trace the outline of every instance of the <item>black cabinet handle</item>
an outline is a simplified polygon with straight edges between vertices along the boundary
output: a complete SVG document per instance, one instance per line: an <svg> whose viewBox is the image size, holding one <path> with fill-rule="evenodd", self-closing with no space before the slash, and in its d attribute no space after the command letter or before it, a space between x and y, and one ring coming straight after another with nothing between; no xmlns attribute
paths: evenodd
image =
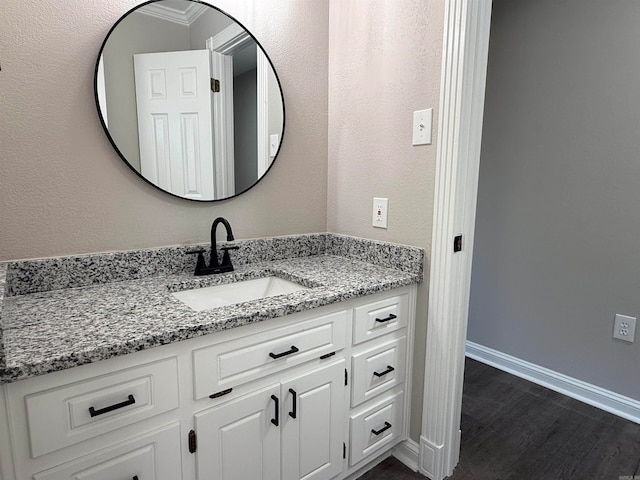
<svg viewBox="0 0 640 480"><path fill-rule="evenodd" d="M233 389L232 388L228 388L228 389L214 393L214 394L209 395L209 398L214 399L221 397L228 394L232 392Z"/></svg>
<svg viewBox="0 0 640 480"><path fill-rule="evenodd" d="M275 395L271 395L271 399L274 400L275 404L275 418L271 419L271 423L275 425L275 426L279 426L279 400L277 396Z"/></svg>
<svg viewBox="0 0 640 480"><path fill-rule="evenodd" d="M116 404L97 410L94 409L94 407L89 407L89 412L91 417L94 417L131 405L135 403L135 399L133 395L128 395L128 400L120 403Z"/></svg>
<svg viewBox="0 0 640 480"><path fill-rule="evenodd" d="M397 316L393 314L389 314L389 316L385 318L381 319L380 318L376 318L375 321L376 322L384 323L397 318Z"/></svg>
<svg viewBox="0 0 640 480"><path fill-rule="evenodd" d="M289 388L289 392L292 394L293 398L292 407L292 411L288 413L290 417L296 419L297 417L297 394L295 390Z"/></svg>
<svg viewBox="0 0 640 480"><path fill-rule="evenodd" d="M388 365L386 370L382 372L373 372L373 373L376 377L380 377L384 376L389 373L393 372L395 370L393 367Z"/></svg>
<svg viewBox="0 0 640 480"><path fill-rule="evenodd" d="M379 435L393 426L390 423L386 422L385 421L385 426L379 430L372 429L371 432L376 435Z"/></svg>
<svg viewBox="0 0 640 480"><path fill-rule="evenodd" d="M284 352L277 354L273 353L269 353L269 356L274 359L276 359L295 353L296 353L300 350L296 347L291 345L291 349L285 352Z"/></svg>

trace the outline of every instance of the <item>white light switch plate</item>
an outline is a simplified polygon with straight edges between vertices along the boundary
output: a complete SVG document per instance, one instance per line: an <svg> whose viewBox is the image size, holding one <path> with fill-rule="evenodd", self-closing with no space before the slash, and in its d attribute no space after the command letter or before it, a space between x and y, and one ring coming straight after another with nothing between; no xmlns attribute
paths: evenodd
<svg viewBox="0 0 640 480"><path fill-rule="evenodd" d="M414 112L413 127L413 145L424 145L432 143L432 123L433 109L426 109Z"/></svg>
<svg viewBox="0 0 640 480"><path fill-rule="evenodd" d="M373 207L372 226L379 228L387 228L388 204L388 198L373 198Z"/></svg>
<svg viewBox="0 0 640 480"><path fill-rule="evenodd" d="M270 135L270 157L275 157L277 153L279 144L279 135L277 134L274 134Z"/></svg>

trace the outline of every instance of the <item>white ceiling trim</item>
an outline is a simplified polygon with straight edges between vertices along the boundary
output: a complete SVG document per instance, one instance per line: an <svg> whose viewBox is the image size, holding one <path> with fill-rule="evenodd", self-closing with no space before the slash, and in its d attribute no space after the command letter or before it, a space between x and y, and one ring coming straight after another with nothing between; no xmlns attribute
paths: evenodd
<svg viewBox="0 0 640 480"><path fill-rule="evenodd" d="M192 3L184 12L177 9L161 5L160 6L159 2L146 5L142 8L138 10L141 13L151 16L183 25L189 26L201 15L205 12L208 7L206 5L199 3Z"/></svg>

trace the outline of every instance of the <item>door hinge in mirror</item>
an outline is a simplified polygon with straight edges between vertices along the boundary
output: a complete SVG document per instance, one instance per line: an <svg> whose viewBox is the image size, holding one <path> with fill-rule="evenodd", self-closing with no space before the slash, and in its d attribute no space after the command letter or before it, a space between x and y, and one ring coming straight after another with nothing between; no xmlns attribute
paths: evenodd
<svg viewBox="0 0 640 480"><path fill-rule="evenodd" d="M220 92L220 81L216 79L211 78L211 91L216 93Z"/></svg>
<svg viewBox="0 0 640 480"><path fill-rule="evenodd" d="M460 252L462 249L462 235L459 235L454 238L454 253Z"/></svg>
<svg viewBox="0 0 640 480"><path fill-rule="evenodd" d="M188 444L189 452L193 454L194 453L196 452L197 448L197 439L196 434L194 430L191 430L188 435Z"/></svg>

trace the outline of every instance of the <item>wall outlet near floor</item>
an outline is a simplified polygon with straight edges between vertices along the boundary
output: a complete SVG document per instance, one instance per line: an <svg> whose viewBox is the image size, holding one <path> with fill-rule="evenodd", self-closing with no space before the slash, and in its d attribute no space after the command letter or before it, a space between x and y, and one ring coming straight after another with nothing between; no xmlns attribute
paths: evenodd
<svg viewBox="0 0 640 480"><path fill-rule="evenodd" d="M372 223L373 227L382 228L387 228L388 198L373 198L373 208Z"/></svg>
<svg viewBox="0 0 640 480"><path fill-rule="evenodd" d="M635 338L636 318L624 315L617 314L615 318L614 325L613 338L614 338L633 343Z"/></svg>

